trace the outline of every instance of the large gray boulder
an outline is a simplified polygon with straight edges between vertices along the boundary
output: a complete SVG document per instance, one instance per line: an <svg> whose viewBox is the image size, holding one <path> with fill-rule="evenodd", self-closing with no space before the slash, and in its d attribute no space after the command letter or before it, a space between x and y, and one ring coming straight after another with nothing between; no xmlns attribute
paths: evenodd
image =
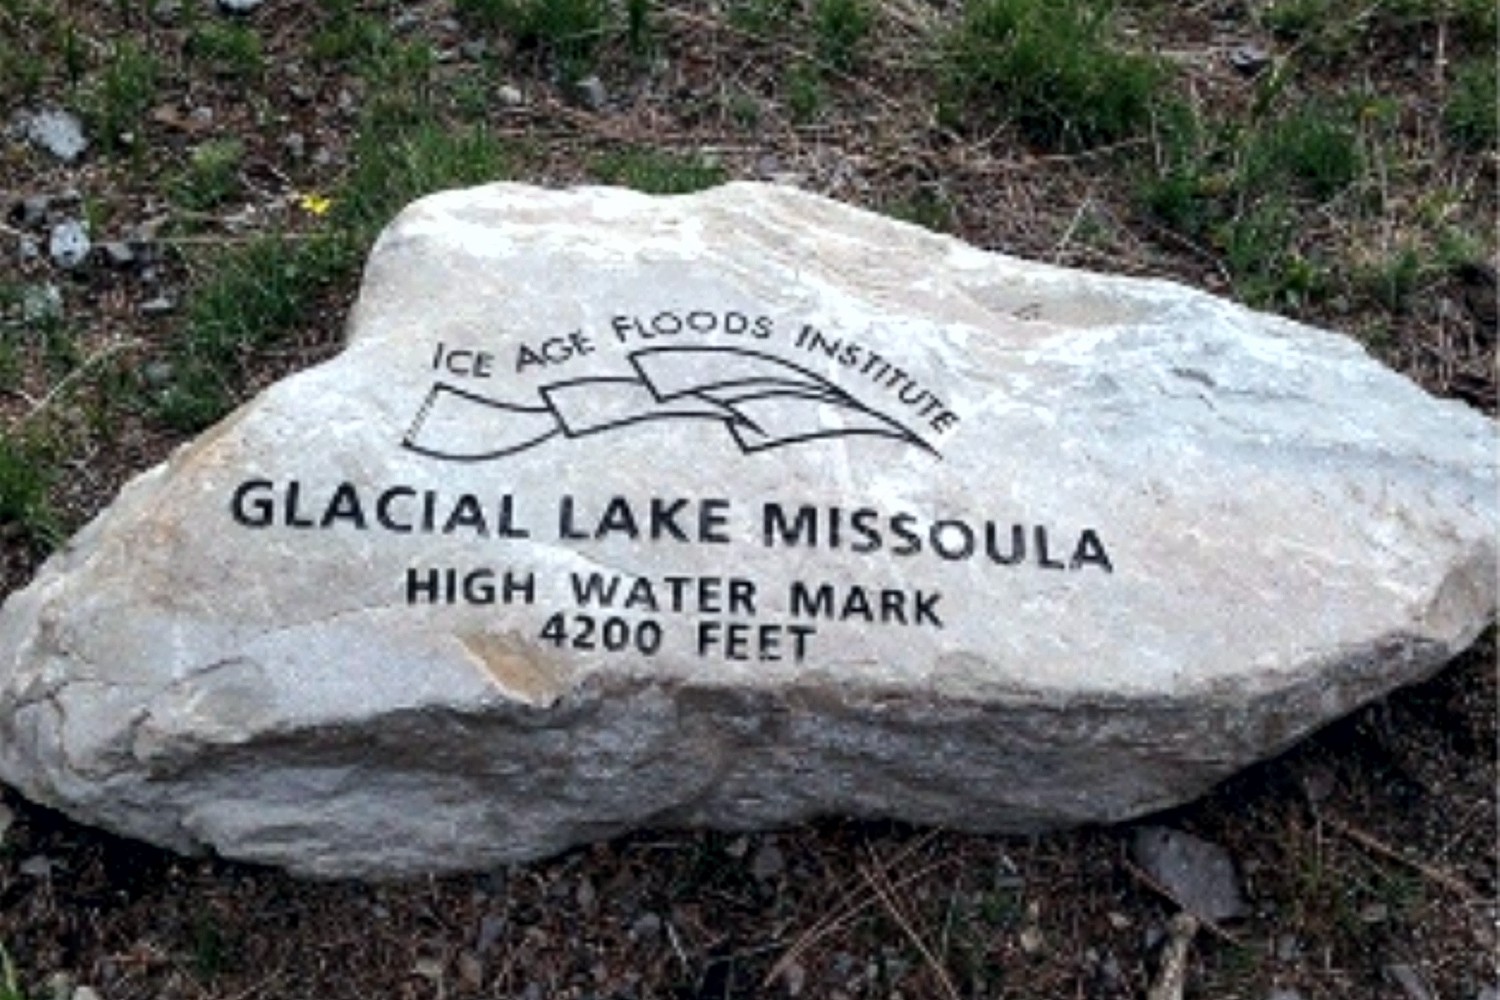
<svg viewBox="0 0 1500 1000"><path fill-rule="evenodd" d="M202 847L311 874L388 876L493 866L648 824L760 828L822 814L885 816L988 832L1118 820L1179 803L1358 705L1431 673L1474 639L1496 612L1495 425L1461 404L1434 399L1345 339L1165 282L1099 276L1011 259L791 189L737 183L689 198L500 185L431 196L405 210L374 248L341 356L279 383L135 482L6 604L0 622L0 779L81 819L188 852Z"/></svg>

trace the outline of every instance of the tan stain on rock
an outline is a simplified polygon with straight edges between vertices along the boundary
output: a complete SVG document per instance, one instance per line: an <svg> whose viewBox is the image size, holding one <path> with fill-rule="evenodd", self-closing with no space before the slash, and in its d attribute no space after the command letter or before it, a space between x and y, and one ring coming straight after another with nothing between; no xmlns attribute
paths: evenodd
<svg viewBox="0 0 1500 1000"><path fill-rule="evenodd" d="M471 659L486 675L503 689L532 705L545 706L553 704L561 698L565 686L557 665L538 661L535 649L527 648L508 636L489 633L475 633L458 637Z"/></svg>

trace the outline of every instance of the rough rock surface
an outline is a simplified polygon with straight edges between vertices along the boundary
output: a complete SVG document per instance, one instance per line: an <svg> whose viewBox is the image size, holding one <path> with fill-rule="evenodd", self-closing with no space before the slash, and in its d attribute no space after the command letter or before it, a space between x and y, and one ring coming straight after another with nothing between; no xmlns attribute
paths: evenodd
<svg viewBox="0 0 1500 1000"><path fill-rule="evenodd" d="M68 163L75 161L86 151L88 145L80 118L71 112L57 109L49 109L24 117L24 130L27 137L32 143L58 159Z"/></svg>
<svg viewBox="0 0 1500 1000"><path fill-rule="evenodd" d="M1434 400L1347 340L1165 282L1102 277L1009 259L793 190L740 183L688 198L498 186L432 196L405 210L374 248L341 356L281 382L129 487L0 614L0 778L85 820L187 851L203 847L308 873L388 875L479 867L538 855L649 823L758 828L820 814L891 816L973 830L1015 830L1131 817L1197 796L1219 778L1398 685L1427 676L1472 640L1495 614L1495 426L1461 404Z"/></svg>
<svg viewBox="0 0 1500 1000"><path fill-rule="evenodd" d="M1246 916L1248 909L1234 863L1228 852L1219 845L1168 827L1148 825L1136 829L1132 835L1131 852L1137 864L1191 914L1200 919L1215 922Z"/></svg>
<svg viewBox="0 0 1500 1000"><path fill-rule="evenodd" d="M85 224L77 220L67 220L53 227L49 239L49 252L53 261L58 267L69 270L79 267L87 260L92 245Z"/></svg>

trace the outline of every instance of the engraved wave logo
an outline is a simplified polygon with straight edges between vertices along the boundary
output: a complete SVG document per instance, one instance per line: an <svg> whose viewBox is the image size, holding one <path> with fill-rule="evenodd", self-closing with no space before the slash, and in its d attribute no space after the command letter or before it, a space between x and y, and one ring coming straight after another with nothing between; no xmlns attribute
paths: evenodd
<svg viewBox="0 0 1500 1000"><path fill-rule="evenodd" d="M509 403L442 382L433 385L401 444L407 449L429 457L452 461L475 462L506 458L560 438L576 438L623 429L635 424L668 420L716 421L722 424L745 454L826 438L872 436L896 440L936 454L934 449L901 423L871 408L826 379L798 365L758 352L732 347L662 347L636 350L627 356L635 375L573 379L540 386L536 403ZM836 420L826 422L827 407L834 407Z"/></svg>

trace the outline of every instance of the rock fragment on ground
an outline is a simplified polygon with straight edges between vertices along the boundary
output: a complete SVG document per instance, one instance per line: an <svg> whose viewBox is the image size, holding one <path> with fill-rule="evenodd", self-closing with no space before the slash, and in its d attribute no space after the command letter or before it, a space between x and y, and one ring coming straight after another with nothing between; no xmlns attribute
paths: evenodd
<svg viewBox="0 0 1500 1000"><path fill-rule="evenodd" d="M741 183L685 198L502 185L434 196L409 207L375 245L341 356L284 380L131 485L0 611L0 779L78 818L184 851L204 849L326 876L486 869L648 824L755 830L828 814L896 818L969 830L1021 830L1127 819L1180 803L1341 714L1438 670L1495 618L1495 424L1459 403L1435 400L1348 340L1166 282L1106 277L1014 260L795 190ZM1242 904L1220 886L1193 906L1224 920Z"/></svg>
<svg viewBox="0 0 1500 1000"><path fill-rule="evenodd" d="M17 867L19 873L30 878L39 879L45 879L50 878L53 870L53 861L45 855L33 855L21 861Z"/></svg>
<svg viewBox="0 0 1500 1000"><path fill-rule="evenodd" d="M120 241L109 241L99 245L99 252L106 263L115 268L128 268L138 262L138 256L135 249L128 242Z"/></svg>
<svg viewBox="0 0 1500 1000"><path fill-rule="evenodd" d="M74 163L86 150L88 145L81 120L72 112L59 109L48 109L26 116L24 123L24 133L32 144L65 163Z"/></svg>
<svg viewBox="0 0 1500 1000"><path fill-rule="evenodd" d="M29 229L39 229L46 221L51 200L48 196L41 194L23 196L12 205L10 218L16 225Z"/></svg>
<svg viewBox="0 0 1500 1000"><path fill-rule="evenodd" d="M1216 922L1245 916L1247 909L1238 874L1232 859L1222 847L1186 832L1163 826L1150 825L1136 828L1131 839L1131 855L1142 870L1171 894L1174 899L1199 919Z"/></svg>
<svg viewBox="0 0 1500 1000"><path fill-rule="evenodd" d="M1243 75L1250 77L1257 76L1269 65L1271 58L1270 54L1264 49L1256 45L1247 43L1234 47L1229 54L1229 60L1232 67Z"/></svg>
<svg viewBox="0 0 1500 1000"><path fill-rule="evenodd" d="M1389 977L1401 990L1408 1000L1435 1000L1435 996L1425 977L1411 964L1403 962L1387 964L1384 970Z"/></svg>
<svg viewBox="0 0 1500 1000"><path fill-rule="evenodd" d="M608 103L608 92L602 80L596 75L589 75L577 81L573 88L575 96L580 105L592 111L600 111L605 109Z"/></svg>
<svg viewBox="0 0 1500 1000"><path fill-rule="evenodd" d="M78 220L69 219L59 223L51 229L48 247L50 257L55 265L66 270L72 270L86 263L92 245L85 224Z"/></svg>

